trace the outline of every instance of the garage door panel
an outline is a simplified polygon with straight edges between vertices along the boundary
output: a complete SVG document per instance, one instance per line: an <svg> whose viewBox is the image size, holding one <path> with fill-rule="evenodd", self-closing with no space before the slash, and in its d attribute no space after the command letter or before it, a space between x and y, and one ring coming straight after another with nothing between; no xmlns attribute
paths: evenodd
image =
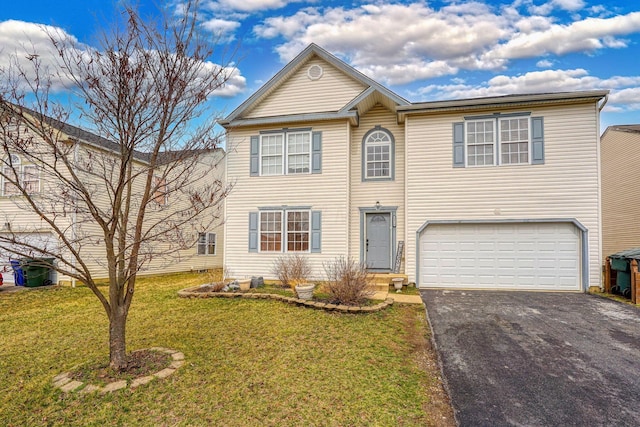
<svg viewBox="0 0 640 427"><path fill-rule="evenodd" d="M541 290L580 290L580 235L575 225L568 223L500 223L496 224L436 224L428 226L420 237L420 287L436 287Z"/></svg>

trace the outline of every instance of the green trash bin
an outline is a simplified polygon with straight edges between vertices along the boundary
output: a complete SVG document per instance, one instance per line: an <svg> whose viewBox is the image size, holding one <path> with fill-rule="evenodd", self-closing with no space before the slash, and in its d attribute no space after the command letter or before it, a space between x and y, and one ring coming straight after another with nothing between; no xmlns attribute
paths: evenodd
<svg viewBox="0 0 640 427"><path fill-rule="evenodd" d="M25 287L38 287L53 284L49 278L52 264L54 260L53 258L33 258L31 259L23 259L21 265L25 279Z"/></svg>

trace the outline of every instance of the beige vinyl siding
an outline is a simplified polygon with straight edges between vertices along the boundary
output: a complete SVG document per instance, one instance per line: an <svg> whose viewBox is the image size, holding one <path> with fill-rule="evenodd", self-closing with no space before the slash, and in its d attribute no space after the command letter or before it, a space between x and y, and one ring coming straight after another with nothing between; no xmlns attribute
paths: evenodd
<svg viewBox="0 0 640 427"><path fill-rule="evenodd" d="M212 269L222 267L224 238L222 221L223 207L222 205L219 212L215 213L222 218L206 231L216 233L216 255L197 255L197 248L195 244L190 249L178 251L162 256L157 256L150 262L145 264L140 272L141 275L167 274L176 272ZM81 251L83 257L94 278L108 278L108 271L106 267L106 248L104 244L103 231L96 222L89 218L85 222L80 216L77 221L76 234L89 237L89 243L96 242L100 244L83 244ZM94 194L95 201L102 206L109 207L109 202L106 192L100 187L104 187L104 181L93 178L96 190ZM146 216L145 223L150 224L158 218L163 218L166 214L162 211L154 213L154 204L150 204ZM219 164L205 179L215 176L224 177L224 161L211 160ZM160 251L169 249L169 244L159 241L154 244L154 251ZM145 176L135 182L138 189L133 191L141 193L143 189ZM169 195L166 209L171 209L175 200ZM209 168L207 157L204 157L201 167ZM195 243L197 236L197 231L193 230L192 239Z"/></svg>
<svg viewBox="0 0 640 427"><path fill-rule="evenodd" d="M405 176L405 138L404 125L398 125L395 114L378 104L360 118L359 127L352 128L351 147L351 184L350 188L351 200L349 211L350 229L349 240L351 256L358 261L360 256L361 228L360 207L373 208L378 200L383 207L397 207L396 242L393 251L397 246L397 241L406 240L405 231L404 186ZM362 144L364 135L376 126L380 126L391 132L395 141L395 176L393 181L385 180L376 181L372 180L362 182Z"/></svg>
<svg viewBox="0 0 640 427"><path fill-rule="evenodd" d="M640 247L640 200L638 196L640 189L640 132L628 132L608 129L603 136L601 142L602 216L602 226L603 258L623 250Z"/></svg>
<svg viewBox="0 0 640 427"><path fill-rule="evenodd" d="M502 113L530 111L533 117L544 116L544 135L545 165L520 165L452 168L452 123L462 121L474 112L425 116L411 116L407 118L408 148L410 154L407 159L407 203L409 207L407 229L407 272L412 280L416 280L416 232L426 221L476 219L490 220L552 218L575 218L588 229L590 272L590 286L600 286L598 219L598 193L597 112L595 103L557 107L539 107L509 111L501 110Z"/></svg>
<svg viewBox="0 0 640 427"><path fill-rule="evenodd" d="M248 252L249 220L249 212L257 211L259 207L276 206L307 206L322 212L321 253L306 253L312 263L315 277L320 278L324 276L322 263L336 257L347 255L347 197L346 193L348 173L348 129L345 121L331 121L333 122L304 123L304 127L311 127L313 131L322 131L322 174L314 174L259 176L250 176L249 161L250 137L262 131L275 130L279 128L255 128L237 129L230 132L227 139L227 181L235 184L226 202L225 231L226 238L224 253L226 266L234 277L243 278L254 276L272 277L271 268L273 261L282 253L266 252L252 253Z"/></svg>
<svg viewBox="0 0 640 427"><path fill-rule="evenodd" d="M300 69L250 111L245 114L244 118L249 118L320 112L338 111L359 94L366 88L363 84L351 78L328 63L316 57L300 67ZM323 76L318 80L310 80L307 75L307 71L311 65L319 65L324 69Z"/></svg>

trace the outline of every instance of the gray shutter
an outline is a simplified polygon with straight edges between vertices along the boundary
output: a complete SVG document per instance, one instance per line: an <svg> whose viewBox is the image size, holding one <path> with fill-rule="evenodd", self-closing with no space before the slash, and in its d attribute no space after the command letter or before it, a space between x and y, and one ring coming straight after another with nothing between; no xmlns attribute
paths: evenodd
<svg viewBox="0 0 640 427"><path fill-rule="evenodd" d="M258 226L259 212L249 212L249 244L248 246L249 252L258 252Z"/></svg>
<svg viewBox="0 0 640 427"><path fill-rule="evenodd" d="M250 136L250 176L259 176L259 136Z"/></svg>
<svg viewBox="0 0 640 427"><path fill-rule="evenodd" d="M531 164L544 164L544 142L543 117L531 117L531 125L532 129L531 133L532 137L532 155Z"/></svg>
<svg viewBox="0 0 640 427"><path fill-rule="evenodd" d="M313 174L321 173L322 169L322 132L312 132L312 167L311 169Z"/></svg>
<svg viewBox="0 0 640 427"><path fill-rule="evenodd" d="M310 247L312 253L317 253L321 252L321 211L312 211L311 214L311 249Z"/></svg>
<svg viewBox="0 0 640 427"><path fill-rule="evenodd" d="M453 124L453 167L465 167L465 154L464 131L464 122L457 122Z"/></svg>

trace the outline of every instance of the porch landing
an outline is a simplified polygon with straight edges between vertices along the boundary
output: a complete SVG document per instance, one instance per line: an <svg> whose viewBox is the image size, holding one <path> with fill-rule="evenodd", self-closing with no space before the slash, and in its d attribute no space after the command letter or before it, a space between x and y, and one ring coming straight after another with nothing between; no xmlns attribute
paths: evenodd
<svg viewBox="0 0 640 427"><path fill-rule="evenodd" d="M372 275L375 285L375 292L372 298L377 299L384 300L391 297L395 303L418 304L423 304L420 295L409 295L402 292L397 292L389 286L393 286L393 279L403 279L404 288L406 287L408 278L405 274L391 273L376 273Z"/></svg>

